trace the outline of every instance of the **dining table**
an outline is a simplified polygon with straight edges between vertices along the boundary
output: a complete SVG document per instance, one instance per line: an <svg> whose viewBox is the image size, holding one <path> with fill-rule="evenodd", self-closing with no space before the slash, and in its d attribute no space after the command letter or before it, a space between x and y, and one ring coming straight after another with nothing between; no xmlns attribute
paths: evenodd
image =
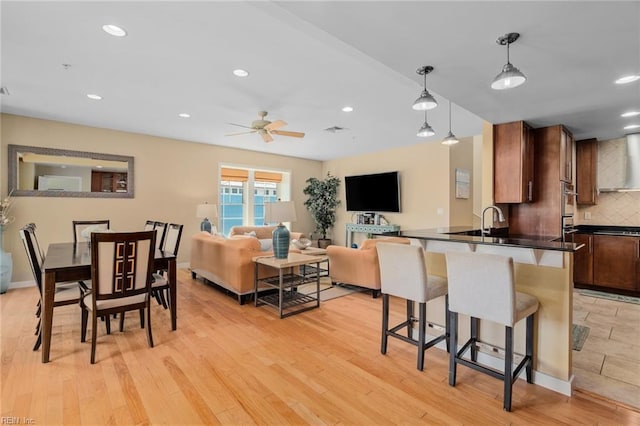
<svg viewBox="0 0 640 426"><path fill-rule="evenodd" d="M86 281L91 280L91 251L89 242L65 242L63 243L52 243L48 247L43 267L43 291L42 330L42 363L49 363L52 332L52 323L55 291L56 283L72 281ZM171 326L172 330L177 330L177 298L176 257L173 253L155 249L154 270L167 270L170 296Z"/></svg>

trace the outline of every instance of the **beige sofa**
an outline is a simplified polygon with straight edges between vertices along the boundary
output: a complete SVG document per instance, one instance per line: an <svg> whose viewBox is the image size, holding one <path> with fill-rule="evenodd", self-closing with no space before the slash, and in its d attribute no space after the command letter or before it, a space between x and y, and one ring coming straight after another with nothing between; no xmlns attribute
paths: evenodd
<svg viewBox="0 0 640 426"><path fill-rule="evenodd" d="M341 283L354 285L367 288L372 290L372 296L375 298L379 295L381 287L380 272L376 244L386 242L405 244L411 243L407 238L397 237L368 239L364 240L360 248L356 249L334 245L327 246L327 255L329 259L330 273L332 283Z"/></svg>
<svg viewBox="0 0 640 426"><path fill-rule="evenodd" d="M274 226L267 226L263 227L233 227L228 238L203 232L193 235L191 241L190 265L193 278L201 277L235 294L241 305L254 293L254 265L252 258L256 256L273 256L273 252L269 250L262 250L261 242L266 245L270 239ZM276 276L278 272L262 266L259 270L261 277ZM303 237L301 233L291 232L291 239L297 239ZM255 236L244 235L255 231Z"/></svg>

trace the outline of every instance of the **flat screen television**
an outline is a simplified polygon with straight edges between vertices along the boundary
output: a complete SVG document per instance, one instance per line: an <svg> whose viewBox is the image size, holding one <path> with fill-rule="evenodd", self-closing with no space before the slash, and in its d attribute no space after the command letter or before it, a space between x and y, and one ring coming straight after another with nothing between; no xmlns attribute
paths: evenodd
<svg viewBox="0 0 640 426"><path fill-rule="evenodd" d="M345 178L346 207L347 211L360 212L400 212L400 195L399 174L397 171L374 174L347 176Z"/></svg>

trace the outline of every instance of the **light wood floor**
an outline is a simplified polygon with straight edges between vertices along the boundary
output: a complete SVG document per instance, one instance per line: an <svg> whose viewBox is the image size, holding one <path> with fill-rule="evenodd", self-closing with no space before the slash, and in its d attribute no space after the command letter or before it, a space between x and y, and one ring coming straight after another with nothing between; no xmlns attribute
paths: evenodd
<svg viewBox="0 0 640 426"><path fill-rule="evenodd" d="M169 312L154 304L152 325L156 347L148 349L144 330L139 329L138 315L128 315L125 332L106 336L102 325L98 333L97 364L90 365L90 343L79 342L80 314L75 305L55 309L51 363L40 364L40 352L32 352L36 289L13 289L1 296L2 389L0 415L32 419L37 424L388 424L640 424L640 412L580 391L570 398L520 380L514 387L513 413L502 411L502 382L460 366L456 388L448 386L448 359L445 352L436 348L427 351L425 372L416 371L414 347L391 338L387 356L379 353L380 300L360 292L322 303L321 307L280 321L269 307L239 306L234 299L198 281L191 280L188 271L179 270L178 331L170 332ZM394 311L401 314L403 305L396 303Z"/></svg>

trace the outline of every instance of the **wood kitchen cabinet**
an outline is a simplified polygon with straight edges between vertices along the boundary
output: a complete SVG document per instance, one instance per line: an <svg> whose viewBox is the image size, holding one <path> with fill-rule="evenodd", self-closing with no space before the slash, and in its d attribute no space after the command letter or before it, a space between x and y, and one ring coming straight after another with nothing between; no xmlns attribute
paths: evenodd
<svg viewBox="0 0 640 426"><path fill-rule="evenodd" d="M559 126L553 126L549 128L549 137L558 137L560 142L560 180L572 184L574 180L573 178L574 174L574 140L572 134L563 126L557 125Z"/></svg>
<svg viewBox="0 0 640 426"><path fill-rule="evenodd" d="M493 125L494 165L494 203L515 203L532 202L534 198L534 145L531 127L522 121Z"/></svg>
<svg viewBox="0 0 640 426"><path fill-rule="evenodd" d="M631 291L640 291L640 238L632 236L593 235L593 281L596 285Z"/></svg>
<svg viewBox="0 0 640 426"><path fill-rule="evenodd" d="M597 139L593 138L576 142L576 190L577 194L576 202L580 205L593 205L597 204Z"/></svg>
<svg viewBox="0 0 640 426"><path fill-rule="evenodd" d="M91 178L91 192L127 192L128 181L127 180L127 173L92 171Z"/></svg>
<svg viewBox="0 0 640 426"><path fill-rule="evenodd" d="M594 236L591 234L585 234L577 233L573 235L573 242L577 244L584 244L584 246L576 252L574 254L574 268L573 272L574 276L574 283L579 284L593 285L593 240Z"/></svg>

